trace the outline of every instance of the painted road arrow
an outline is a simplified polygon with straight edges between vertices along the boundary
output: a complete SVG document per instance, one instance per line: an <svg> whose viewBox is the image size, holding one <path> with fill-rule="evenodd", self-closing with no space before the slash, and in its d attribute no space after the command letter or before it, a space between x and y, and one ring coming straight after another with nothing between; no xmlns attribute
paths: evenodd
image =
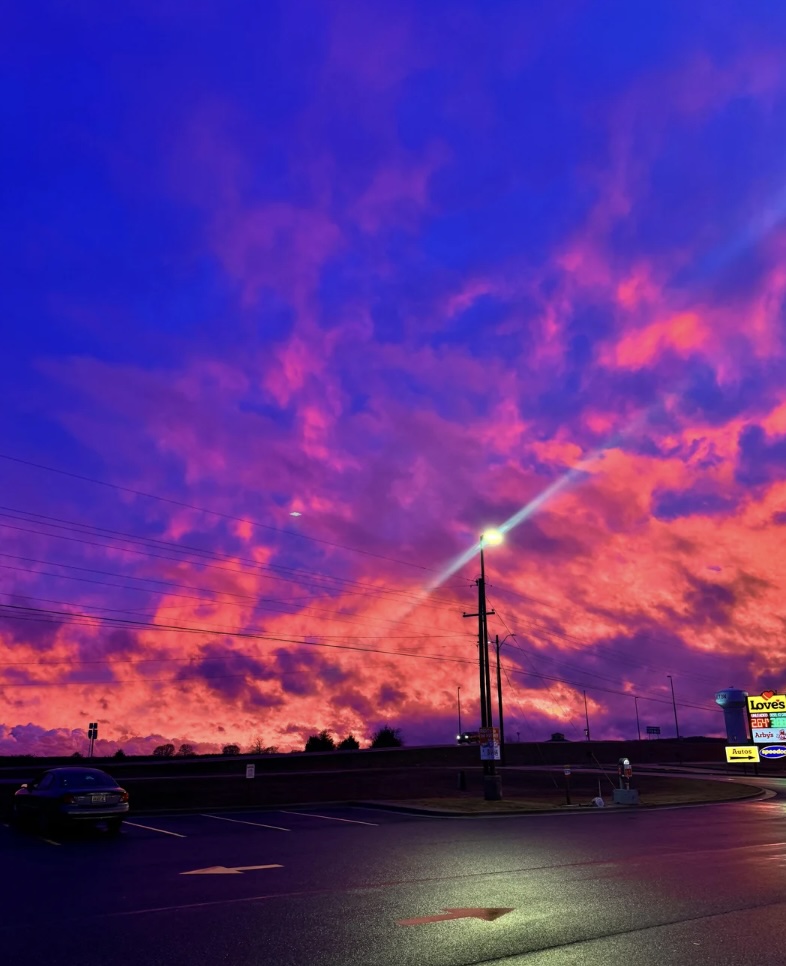
<svg viewBox="0 0 786 966"><path fill-rule="evenodd" d="M216 866L179 873L182 875L223 874L241 874L244 872L256 870L278 868L284 867L279 864L268 864L266 865L257 865L241 867L234 867Z"/></svg>
<svg viewBox="0 0 786 966"><path fill-rule="evenodd" d="M409 926L465 918L475 918L487 921L493 921L510 912L513 908L449 908L443 910L441 914L396 921L400 926Z"/></svg>

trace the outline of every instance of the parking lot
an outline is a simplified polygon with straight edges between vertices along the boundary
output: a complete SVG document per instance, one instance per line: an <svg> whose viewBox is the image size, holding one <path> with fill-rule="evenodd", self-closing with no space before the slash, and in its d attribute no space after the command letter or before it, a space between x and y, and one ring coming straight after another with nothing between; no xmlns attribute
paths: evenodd
<svg viewBox="0 0 786 966"><path fill-rule="evenodd" d="M418 822L417 816L345 806L180 814L131 814L124 824L121 836L113 839L100 829L82 827L65 830L47 838L4 822L0 827L0 851L8 879L17 885L4 899L4 921L19 931L36 930L45 909L47 924L120 915L126 916L198 903L220 902L270 892L301 893L332 888L338 876L350 874L358 850L375 851L384 840L386 827Z"/></svg>
<svg viewBox="0 0 786 966"><path fill-rule="evenodd" d="M178 814L133 813L117 839L87 828L49 839L0 824L0 850L4 874L0 945L7 960L65 966L84 959L110 956L114 966L142 966L224 962L239 966L271 962L296 966L451 966L504 959L540 966L561 966L568 961L608 964L631 960L646 966L660 966L660 949L668 942L673 962L740 963L739 934L748 946L757 936L740 932L740 917L754 913L768 944L756 949L759 964L782 963L784 893L782 880L784 800L780 799L648 812L600 810L497 818L442 819L363 807L333 805ZM718 959L718 937L729 956Z"/></svg>

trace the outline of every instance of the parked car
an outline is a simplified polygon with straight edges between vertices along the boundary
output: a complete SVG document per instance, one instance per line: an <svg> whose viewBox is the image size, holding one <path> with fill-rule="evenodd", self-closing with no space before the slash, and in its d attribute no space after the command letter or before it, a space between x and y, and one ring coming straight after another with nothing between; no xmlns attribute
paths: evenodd
<svg viewBox="0 0 786 966"><path fill-rule="evenodd" d="M111 834L119 834L123 819L129 809L129 795L110 775L98 769L83 767L59 767L46 771L37 779L24 784L16 791L13 802L13 819L19 824L32 824L40 833L45 834L55 827L87 822L95 824L104 823Z"/></svg>

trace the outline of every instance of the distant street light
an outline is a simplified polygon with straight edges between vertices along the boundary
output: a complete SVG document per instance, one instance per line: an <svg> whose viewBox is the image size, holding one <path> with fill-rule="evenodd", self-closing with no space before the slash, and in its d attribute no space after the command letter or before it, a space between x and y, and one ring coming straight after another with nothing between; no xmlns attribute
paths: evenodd
<svg viewBox="0 0 786 966"><path fill-rule="evenodd" d="M584 690L583 695L585 715L585 732L586 740L590 742L590 728L589 723L586 690Z"/></svg>
<svg viewBox="0 0 786 966"><path fill-rule="evenodd" d="M460 696L461 686L457 686L457 695L458 717L458 737L460 740L462 733L461 710L461 701Z"/></svg>
<svg viewBox="0 0 786 966"><path fill-rule="evenodd" d="M676 736L679 741L680 738L680 734L677 713L677 707L676 702L672 675L670 674L665 675L668 677L670 681L672 698L674 716L675 724Z"/></svg>

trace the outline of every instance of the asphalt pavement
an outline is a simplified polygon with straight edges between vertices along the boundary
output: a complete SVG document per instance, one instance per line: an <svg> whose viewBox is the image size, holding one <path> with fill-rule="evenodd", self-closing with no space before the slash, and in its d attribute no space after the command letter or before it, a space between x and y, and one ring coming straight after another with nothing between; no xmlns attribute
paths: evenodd
<svg viewBox="0 0 786 966"><path fill-rule="evenodd" d="M119 840L86 829L47 840L0 824L3 887L0 939L3 961L64 966L106 961L115 966L206 964L309 966L456 966L474 964L682 966L781 966L786 959L786 800L780 797L786 781L768 782L778 795L766 801L644 811L615 809L492 818L438 818L360 807L338 806L179 815L132 815Z"/></svg>

